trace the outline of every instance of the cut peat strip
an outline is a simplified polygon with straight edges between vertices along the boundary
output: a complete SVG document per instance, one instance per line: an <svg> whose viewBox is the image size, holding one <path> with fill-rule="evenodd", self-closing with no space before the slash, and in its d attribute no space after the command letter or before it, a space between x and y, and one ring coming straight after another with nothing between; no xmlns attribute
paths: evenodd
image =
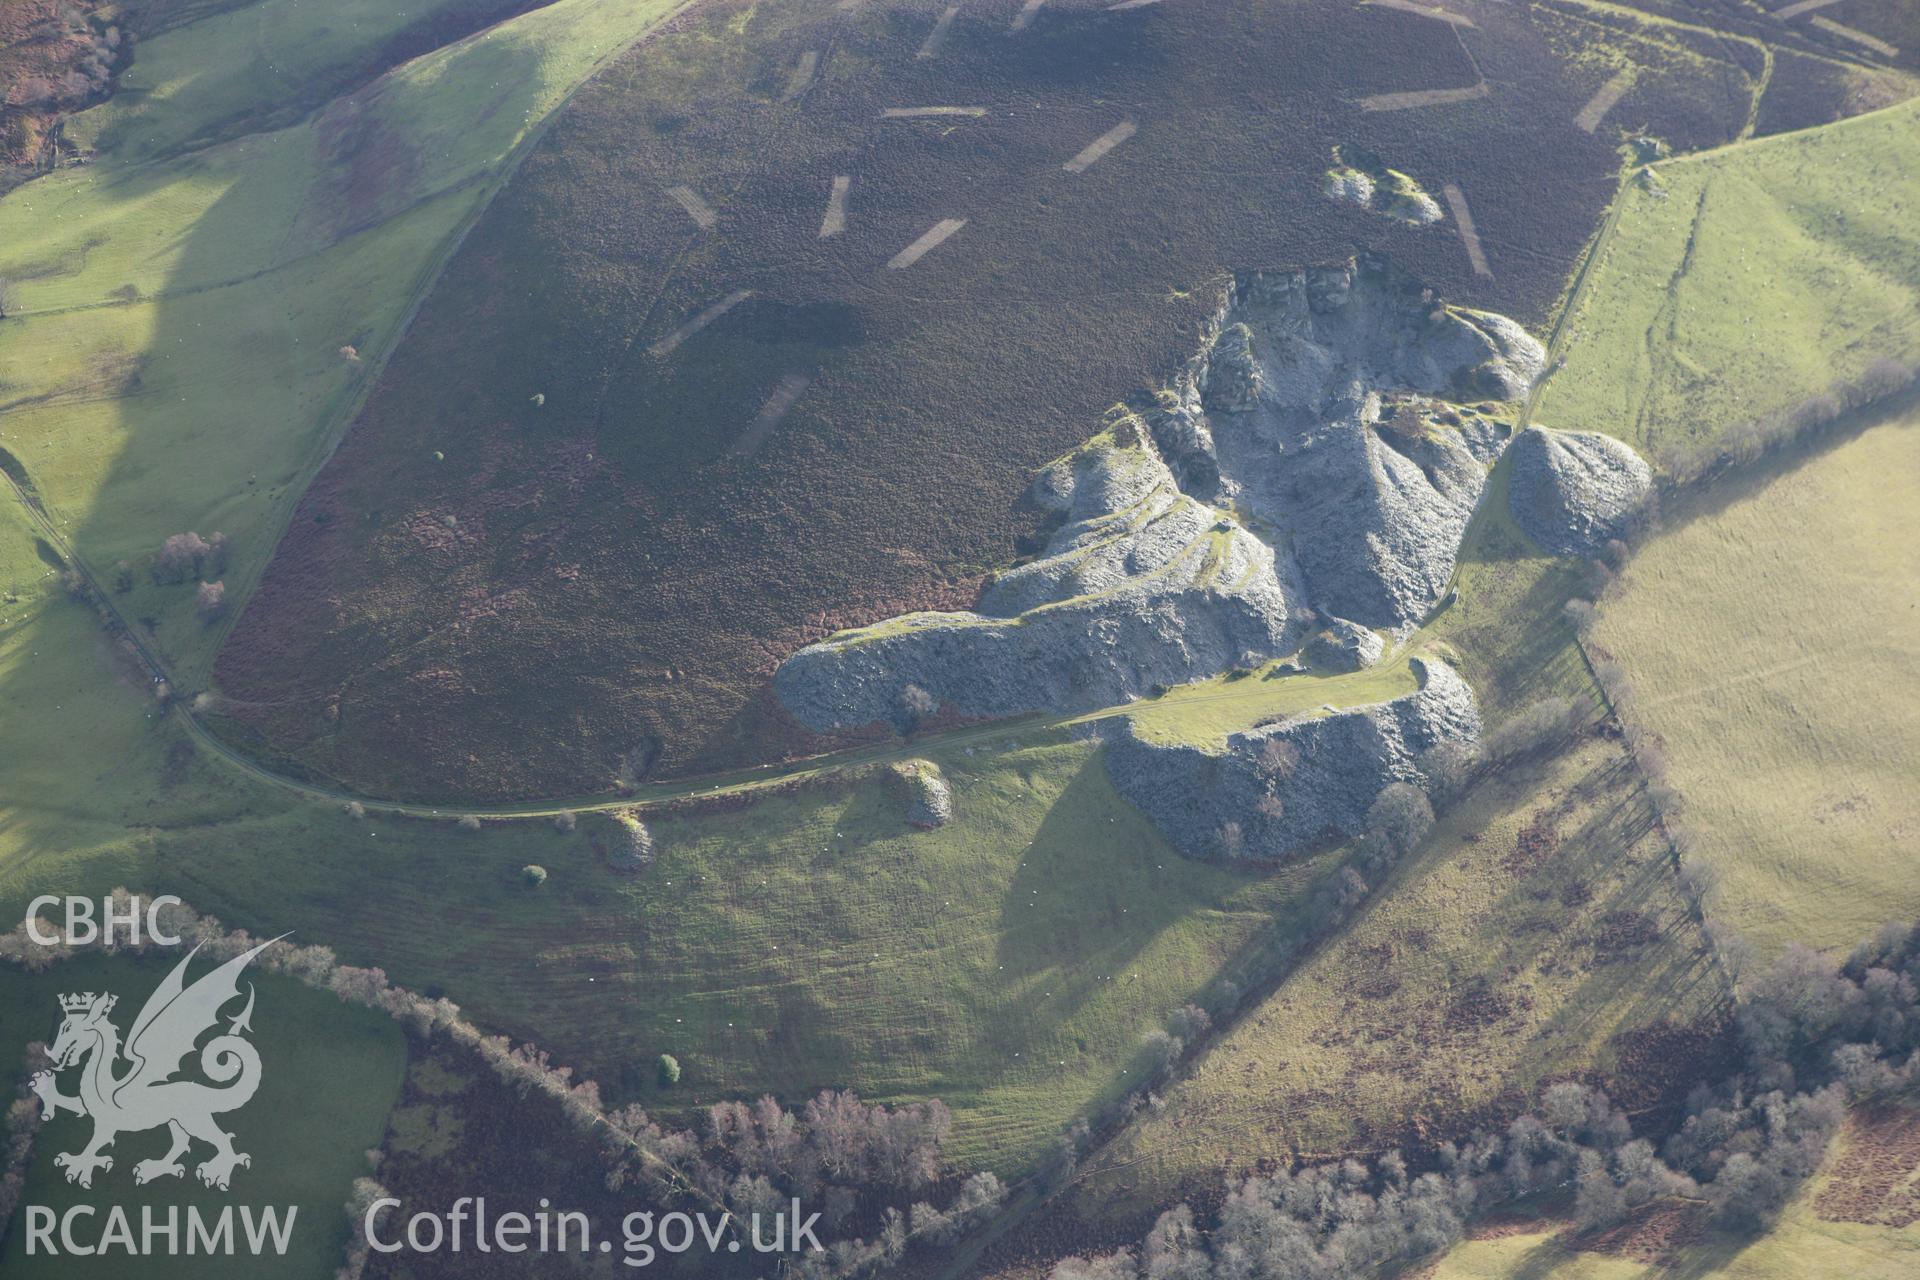
<svg viewBox="0 0 1920 1280"><path fill-rule="evenodd" d="M891 259L888 264L889 269L900 270L910 267L965 226L967 219L949 218L939 222Z"/></svg>
<svg viewBox="0 0 1920 1280"><path fill-rule="evenodd" d="M1456 184L1449 182L1443 186L1443 195L1455 220L1462 240L1466 248L1472 268L1477 275L1491 277L1492 273L1485 256L1463 192Z"/></svg>
<svg viewBox="0 0 1920 1280"><path fill-rule="evenodd" d="M1137 130L1132 121L1125 121L1106 132L1064 164L1063 169L1069 173L1081 173L1101 159L1116 147L1134 135Z"/></svg>
<svg viewBox="0 0 1920 1280"><path fill-rule="evenodd" d="M1460 89L1443 89L1383 94L1360 98L1358 104L1362 110L1369 112L1403 110L1454 104L1486 98L1490 93L1490 87L1484 81L1474 86Z"/></svg>
<svg viewBox="0 0 1920 1280"><path fill-rule="evenodd" d="M846 176L835 176L832 181L829 200L819 232L819 238L828 238L842 232L845 227L846 201L851 179Z"/></svg>
<svg viewBox="0 0 1920 1280"><path fill-rule="evenodd" d="M1119 0L1119 2L1108 6L1107 11L1112 12L1129 11L1147 7L1161 3L1161 0Z"/></svg>
<svg viewBox="0 0 1920 1280"><path fill-rule="evenodd" d="M1472 28L1476 26L1472 19L1437 6L1418 3L1417 0L1364 0L1362 7L1383 8L1404 12L1459 26Z"/></svg>
<svg viewBox="0 0 1920 1280"><path fill-rule="evenodd" d="M783 378L765 402L746 432L736 442L730 452L735 456L750 456L779 424L810 385L810 379L804 375L790 374Z"/></svg>
<svg viewBox="0 0 1920 1280"><path fill-rule="evenodd" d="M1816 16L1810 20L1810 25L1875 52L1889 59L1898 57L1900 52L1896 46L1869 34L1824 17Z"/></svg>
<svg viewBox="0 0 1920 1280"><path fill-rule="evenodd" d="M668 189L668 194L679 203L699 228L703 230L711 229L716 220L716 215L713 209L694 191L689 186L677 185Z"/></svg>
<svg viewBox="0 0 1920 1280"><path fill-rule="evenodd" d="M1575 125L1588 134L1595 133L1600 123L1631 87L1633 76L1631 71L1623 70L1612 77L1587 103L1575 117Z"/></svg>
<svg viewBox="0 0 1920 1280"><path fill-rule="evenodd" d="M817 51L809 50L801 53L782 96L782 101L790 101L806 90L813 80L818 64L819 55Z"/></svg>
<svg viewBox="0 0 1920 1280"><path fill-rule="evenodd" d="M959 11L959 5L952 5L944 10L916 54L917 60L929 60L937 56L948 30Z"/></svg>
<svg viewBox="0 0 1920 1280"><path fill-rule="evenodd" d="M928 106L907 108L884 108L881 114L881 119L909 119L947 117L965 117L969 118L984 117L987 113L986 108L980 107L946 106Z"/></svg>
<svg viewBox="0 0 1920 1280"><path fill-rule="evenodd" d="M1045 4L1046 0L1025 0L1021 8L1012 21L1009 31L1016 33L1023 31L1030 25L1040 8Z"/></svg>
<svg viewBox="0 0 1920 1280"><path fill-rule="evenodd" d="M1784 22L1805 13L1840 3L1840 0L1798 0L1798 2L1790 4L1773 12L1771 16Z"/></svg>
<svg viewBox="0 0 1920 1280"><path fill-rule="evenodd" d="M686 340L739 304L752 296L753 291L743 289L735 292L704 309L689 320L650 346L649 353L657 358L667 356Z"/></svg>

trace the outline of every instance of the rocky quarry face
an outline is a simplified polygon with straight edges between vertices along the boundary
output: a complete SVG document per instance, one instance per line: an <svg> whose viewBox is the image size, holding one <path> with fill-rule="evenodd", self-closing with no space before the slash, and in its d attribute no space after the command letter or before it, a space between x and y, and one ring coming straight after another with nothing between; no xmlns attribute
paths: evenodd
<svg viewBox="0 0 1920 1280"><path fill-rule="evenodd" d="M1061 520L1042 557L998 575L972 612L910 614L806 646L775 673L776 694L799 721L821 730L897 719L934 703L978 717L1097 709L1300 650L1321 669L1359 670L1382 657L1381 631L1411 632L1446 591L1465 529L1509 434L1499 406L1526 395L1546 363L1541 345L1507 318L1446 305L1391 263L1374 256L1315 270L1245 273L1234 279L1202 347L1148 413L1129 414L1036 477L1031 497ZM1419 692L1376 705L1301 717L1232 735L1223 748L1149 743L1128 725L1113 737L1106 756L1115 783L1187 853L1273 858L1358 831L1381 786L1418 779L1417 756L1439 742L1472 741L1480 727L1470 689L1447 665L1427 661ZM1630 448L1605 437L1528 430L1515 447L1512 503L1523 530L1557 554L1590 554L1613 535L1651 479ZM1298 762L1276 770L1274 752Z"/></svg>
<svg viewBox="0 0 1920 1280"><path fill-rule="evenodd" d="M1036 499L1066 517L1043 558L998 576L972 613L916 613L834 637L796 652L775 674L775 689L788 711L813 728L866 724L895 716L910 685L971 716L1001 716L1042 709L1090 709L1130 701L1157 683L1174 684L1285 652L1300 628L1291 622L1290 566L1278 564L1273 550L1230 516L1183 494L1148 438L1128 421L1043 472L1033 488Z"/></svg>
<svg viewBox="0 0 1920 1280"><path fill-rule="evenodd" d="M1301 607L1366 628L1404 628L1424 617L1446 587L1461 537L1506 435L1498 420L1459 405L1519 398L1544 368L1542 347L1504 317L1447 306L1383 258L1312 270L1242 274L1231 283L1208 340L1149 415L1127 418L1037 476L1032 497L1064 520L1040 559L999 575L972 613L916 613L830 638L793 654L774 677L777 695L799 721L820 730L895 718L911 685L968 716L1093 709L1290 652L1305 638ZM1399 411L1409 395L1441 410L1438 420Z"/></svg>
<svg viewBox="0 0 1920 1280"><path fill-rule="evenodd" d="M1143 811L1180 851L1191 856L1275 859L1291 855L1326 839L1353 837L1363 831L1366 813L1382 788L1395 781L1422 783L1418 760L1427 749L1444 742L1470 742L1479 735L1480 720L1470 687L1447 665L1438 661L1414 659L1423 686L1417 692L1376 705L1288 719L1232 735L1221 751L1146 741L1128 724L1110 738L1105 753L1108 772L1118 791Z"/></svg>
<svg viewBox="0 0 1920 1280"><path fill-rule="evenodd" d="M1653 482L1650 467L1629 445L1599 433L1553 431L1532 426L1518 436L1511 447L1508 509L1525 534L1550 554L1588 558L1598 555L1610 539L1618 538Z"/></svg>

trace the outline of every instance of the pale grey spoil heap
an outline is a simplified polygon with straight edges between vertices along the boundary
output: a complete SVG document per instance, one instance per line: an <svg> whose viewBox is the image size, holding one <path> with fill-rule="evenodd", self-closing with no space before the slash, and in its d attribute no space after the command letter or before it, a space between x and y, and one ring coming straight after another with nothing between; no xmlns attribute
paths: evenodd
<svg viewBox="0 0 1920 1280"><path fill-rule="evenodd" d="M895 718L909 684L969 716L1093 709L1293 651L1304 637L1301 606L1371 627L1396 628L1418 621L1436 602L1451 574L1460 538L1504 438L1484 417L1408 437L1381 427L1382 393L1411 392L1458 402L1517 399L1540 373L1545 359L1539 343L1505 318L1440 304L1405 273L1376 257L1324 269L1243 274L1231 284L1210 338L1147 420L1127 419L1040 474L1034 498L1065 517L1042 559L1000 575L972 613L919 613L832 637L793 654L774 677L781 702L803 723L821 730ZM1258 536L1228 509L1251 516Z"/></svg>
<svg viewBox="0 0 1920 1280"><path fill-rule="evenodd" d="M1523 396L1544 367L1544 352L1535 340L1506 318L1439 304L1405 273L1379 259L1363 259L1346 267L1242 275L1233 284L1222 331L1189 377L1176 390L1178 402L1153 423L1156 438L1193 496L1244 511L1292 550L1316 610L1373 627L1393 628L1420 619L1437 601L1451 575L1460 538L1504 439L1483 426L1438 429L1412 437L1381 428L1382 394L1413 393L1456 402L1512 400Z"/></svg>
<svg viewBox="0 0 1920 1280"><path fill-rule="evenodd" d="M1511 445L1509 507L1517 524L1536 544L1551 554L1589 558L1599 554L1609 540L1620 537L1632 515L1652 485L1651 468L1629 445L1599 433L1554 431L1533 427L1523 432Z"/></svg>
<svg viewBox="0 0 1920 1280"><path fill-rule="evenodd" d="M1414 659L1424 686L1417 692L1377 705L1290 719L1230 736L1223 752L1186 745L1159 745L1140 739L1130 722L1110 739L1106 752L1107 769L1118 790L1149 816L1174 845L1189 856L1273 859L1303 850L1325 838L1357 836L1379 791L1393 781L1422 782L1418 761L1424 751L1443 742L1470 742L1479 736L1480 720L1471 690L1448 665ZM1292 752L1269 751L1271 740L1290 745Z"/></svg>

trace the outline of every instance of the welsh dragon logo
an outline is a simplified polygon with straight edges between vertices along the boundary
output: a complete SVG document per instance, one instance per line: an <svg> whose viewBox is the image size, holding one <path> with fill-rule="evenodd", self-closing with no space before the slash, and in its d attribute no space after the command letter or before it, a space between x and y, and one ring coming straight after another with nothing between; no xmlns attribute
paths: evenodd
<svg viewBox="0 0 1920 1280"><path fill-rule="evenodd" d="M247 1039L255 1000L249 983L245 1007L228 1021L228 1029L199 1048L199 1070L213 1085L175 1078L203 1035L220 1021L220 1010L239 996L240 973L276 938L233 958L188 986L184 977L198 946L173 969L141 1008L122 1046L119 1031L109 1019L118 997L90 992L60 997L64 1018L50 1051L54 1068L37 1072L29 1083L49 1120L63 1110L94 1119L92 1138L81 1151L54 1156L69 1182L90 1188L95 1170L112 1171L113 1159L104 1153L120 1134L167 1127L172 1144L162 1157L137 1161L133 1169L136 1185L186 1173L182 1160L196 1140L211 1146L215 1152L194 1170L201 1183L226 1191L236 1166L250 1166L251 1157L238 1151L214 1117L243 1107L255 1094L262 1074L259 1053ZM77 1096L60 1094L55 1075L76 1065L81 1070Z"/></svg>

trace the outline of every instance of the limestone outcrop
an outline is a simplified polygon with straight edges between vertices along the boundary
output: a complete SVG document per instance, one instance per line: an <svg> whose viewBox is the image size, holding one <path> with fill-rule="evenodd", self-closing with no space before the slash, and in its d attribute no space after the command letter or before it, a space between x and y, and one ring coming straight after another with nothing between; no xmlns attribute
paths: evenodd
<svg viewBox="0 0 1920 1280"><path fill-rule="evenodd" d="M1133 424L1124 422L1038 476L1033 496L1067 518L1041 559L1003 573L986 589L974 613L914 613L827 639L794 653L775 675L775 690L790 713L814 729L864 724L892 718L908 685L926 691L936 702L972 716L1002 716L1040 709L1073 710L1115 705L1140 696L1156 685L1181 683L1288 652L1302 628L1289 621L1294 605L1272 549L1227 514L1182 493L1152 444Z"/></svg>
<svg viewBox="0 0 1920 1280"><path fill-rule="evenodd" d="M951 785L937 764L924 758L898 762L888 767L890 776L905 793L908 825L920 830L931 830L945 825L953 818L953 802Z"/></svg>
<svg viewBox="0 0 1920 1280"><path fill-rule="evenodd" d="M1063 521L1039 558L998 575L971 612L916 613L831 637L792 654L775 675L775 691L802 723L821 730L897 719L903 697L932 700L970 717L1093 709L1293 652L1306 637L1304 607L1367 632L1416 624L1438 601L1451 575L1462 534L1507 434L1493 405L1523 396L1545 365L1541 346L1509 319L1444 304L1384 258L1370 257L1314 270L1245 273L1233 280L1201 348L1148 412L1123 416L1082 448L1044 468L1033 484L1033 499ZM1371 661L1358 639L1344 660Z"/></svg>
<svg viewBox="0 0 1920 1280"><path fill-rule="evenodd" d="M1355 672L1372 666L1384 655L1385 644L1378 633L1345 619L1333 618L1308 641L1305 652L1308 659L1316 666L1335 671Z"/></svg>
<svg viewBox="0 0 1920 1280"><path fill-rule="evenodd" d="M1469 686L1443 661L1414 659L1423 684L1419 691L1376 705L1298 716L1231 735L1222 750L1143 739L1129 720L1111 736L1104 755L1115 788L1142 810L1180 851L1191 856L1276 860L1298 855L1326 839L1355 837L1363 828L1367 812L1382 788L1395 781L1421 782L1418 760L1427 749L1445 742L1472 742L1480 732L1480 716Z"/></svg>

